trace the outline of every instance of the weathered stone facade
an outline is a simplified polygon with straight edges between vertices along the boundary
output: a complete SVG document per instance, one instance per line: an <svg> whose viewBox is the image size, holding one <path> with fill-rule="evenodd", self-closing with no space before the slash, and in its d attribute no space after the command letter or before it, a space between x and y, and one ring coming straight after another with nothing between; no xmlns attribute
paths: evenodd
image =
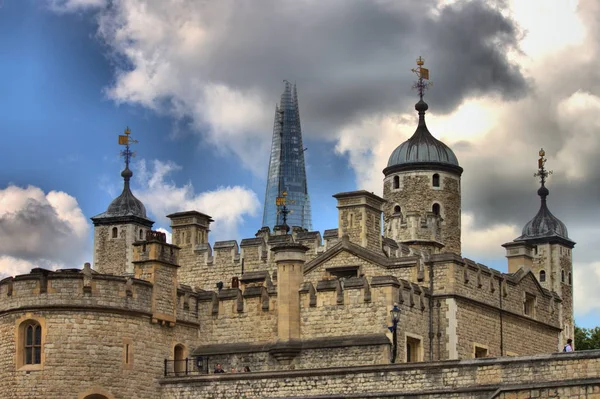
<svg viewBox="0 0 600 399"><path fill-rule="evenodd" d="M299 370L282 372L239 374L227 374L165 379L161 381L163 398L224 398L228 397L247 398L319 398L323 399L362 398L385 398L416 399L453 398L470 399L567 398L600 399L600 381L598 377L600 366L600 351L586 353L561 354L514 358L495 358L396 365L351 367L313 370Z"/></svg>
<svg viewBox="0 0 600 399"><path fill-rule="evenodd" d="M600 352L557 354L574 329L571 279L573 242L565 238L518 239L506 245L510 273L502 273L461 256L461 167L450 149L430 135L424 123L425 102L416 104L421 119L415 137L396 149L385 172L383 198L363 190L336 194L339 226L321 233L280 225L273 232L263 226L252 238L209 243L211 217L195 210L170 214L173 244L167 243L164 233L150 231L153 222L147 219L144 206L128 189L132 173L126 168L123 194L113 201L107 211L95 217L94 270L90 267L54 271L35 269L29 274L0 280L0 397L5 398L40 398L105 399L138 398L288 397L509 398L558 396L600 398ZM208 375L218 362L225 370L249 368L249 373ZM551 223L566 234L565 226L552 218Z"/></svg>
<svg viewBox="0 0 600 399"><path fill-rule="evenodd" d="M461 253L461 206L460 175L453 173L435 170L402 171L386 175L383 185L383 197L386 201L384 208L384 235L397 241L409 244L419 243L434 253L441 252ZM438 175L439 183L438 187L433 184L434 175Z"/></svg>

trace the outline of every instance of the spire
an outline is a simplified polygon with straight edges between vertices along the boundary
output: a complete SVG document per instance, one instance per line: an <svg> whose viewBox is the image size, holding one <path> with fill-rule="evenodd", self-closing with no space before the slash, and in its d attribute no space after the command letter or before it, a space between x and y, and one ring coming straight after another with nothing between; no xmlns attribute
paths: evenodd
<svg viewBox="0 0 600 399"><path fill-rule="evenodd" d="M284 88L280 102L275 110L275 118L265 196L263 219L263 225L273 229L277 226L301 227L308 230L312 228L310 208L310 201L307 188L305 164L298 101L298 93L296 84L284 79Z"/></svg>
<svg viewBox="0 0 600 399"><path fill-rule="evenodd" d="M130 186L130 180L134 173L128 168L132 158L136 154L130 150L130 144L134 144L139 141L133 140L130 135L131 133L130 129L127 127L123 135L119 135L118 144L126 147L119 153L124 159L125 163L125 167L121 174L124 180L123 192L111 202L106 212L92 218L95 224L104 220L119 218L128 218L133 217L138 219L139 223L152 225L154 223L147 218L146 209L142 202L135 197L131 191Z"/></svg>
<svg viewBox="0 0 600 399"><path fill-rule="evenodd" d="M553 171L549 171L545 169L545 164L547 160L545 157L545 152L542 147L539 152L538 167L538 172L534 173L534 177L539 177L541 185L540 189L538 190L538 194L541 198L542 204L546 204L546 198L549 194L549 190L545 186L546 178L553 173Z"/></svg>
<svg viewBox="0 0 600 399"><path fill-rule="evenodd" d="M549 191L545 185L548 176L552 174L552 171L548 171L545 167L546 160L545 156L545 152L542 148L539 152L538 166L538 170L533 177L539 177L541 185L537 192L541 199L540 209L533 219L528 222L524 227L521 236L514 241L527 240L553 239L558 238L569 244L574 244L568 237L568 232L564 223L551 213L547 205L547 198Z"/></svg>
<svg viewBox="0 0 600 399"><path fill-rule="evenodd" d="M416 61L418 66L410 70L417 75L418 79L413 85L413 89L416 89L419 95L419 102L415 104L415 108L418 112L419 116L419 127L425 127L425 112L428 108L428 104L423 100L425 90L432 86L432 82L424 82L429 79L429 69L423 67L424 63L424 59L420 56Z"/></svg>

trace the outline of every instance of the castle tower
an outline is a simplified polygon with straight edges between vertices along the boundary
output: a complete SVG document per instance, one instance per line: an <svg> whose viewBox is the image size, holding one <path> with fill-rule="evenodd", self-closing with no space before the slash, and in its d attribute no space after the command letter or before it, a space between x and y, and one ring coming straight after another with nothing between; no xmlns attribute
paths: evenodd
<svg viewBox="0 0 600 399"><path fill-rule="evenodd" d="M210 228L210 223L214 221L210 216L197 211L185 211L171 214L166 216L171 220L172 238L172 243L180 248L179 255L179 264L181 267L178 272L178 278L181 283L194 286L200 276L198 268L198 262L202 254L209 256L212 254L208 239Z"/></svg>
<svg viewBox="0 0 600 399"><path fill-rule="evenodd" d="M268 172L263 219L263 225L273 230L277 226L283 225L283 216L278 210L277 198L287 196L287 201L286 205L289 210L287 217L287 226L298 226L308 230L312 230L310 199L308 194L304 155L296 86L285 81L285 90L281 97L281 102L276 108L271 153Z"/></svg>
<svg viewBox="0 0 600 399"><path fill-rule="evenodd" d="M413 136L396 148L390 156L387 167L383 170L384 178L383 198L387 201L384 205L384 235L399 242L435 253L442 252L461 253L461 175L463 171L453 151L443 143L432 136L425 123L425 113L429 105L423 101L424 90L428 87L429 70L422 67L423 61L420 56L417 62L418 68L413 70L419 78L415 85L421 98L414 108L418 111L419 120L417 128Z"/></svg>
<svg viewBox="0 0 600 399"><path fill-rule="evenodd" d="M566 225L551 213L547 205L547 198L549 191L545 186L546 179L552 172L545 169L545 153L542 148L539 153L538 170L536 174L540 179L541 186L537 192L541 199L541 204L538 213L523 228L522 235L511 242L503 245L506 249L509 273L515 273L521 268L532 271L543 287L558 294L562 299L560 320L562 328L560 348L568 338L574 338L574 327L572 281L572 250L576 244L568 236Z"/></svg>
<svg viewBox="0 0 600 399"><path fill-rule="evenodd" d="M338 200L338 234L339 238L347 235L350 241L376 252L382 252L381 217L382 207L385 201L378 196L364 190L359 191L339 193L332 196Z"/></svg>
<svg viewBox="0 0 600 399"><path fill-rule="evenodd" d="M91 218L94 225L94 252L93 257L94 269L100 273L121 275L134 273L133 258L133 242L145 240L146 232L150 231L154 222L147 218L146 210L142 202L133 195L130 188L130 180L134 173L129 168L130 159L134 154L130 151L129 144L137 142L130 138L130 131L128 127L123 135L119 136L119 144L125 145L126 149L121 153L125 160L125 168L121 174L124 180L123 192L113 200L106 211Z"/></svg>
<svg viewBox="0 0 600 399"><path fill-rule="evenodd" d="M177 276L178 262L178 253L179 247L166 243L166 236L164 233L155 231L148 231L144 241L138 241L133 246L133 262L135 265L135 278L150 281L153 285L152 296L152 322L170 326L171 327L175 325L177 314L177 296L178 280Z"/></svg>

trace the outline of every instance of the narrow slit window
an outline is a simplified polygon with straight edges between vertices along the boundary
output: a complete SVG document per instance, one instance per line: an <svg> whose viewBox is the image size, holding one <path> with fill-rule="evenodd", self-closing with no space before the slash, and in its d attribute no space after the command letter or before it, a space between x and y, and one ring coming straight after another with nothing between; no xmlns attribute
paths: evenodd
<svg viewBox="0 0 600 399"><path fill-rule="evenodd" d="M440 177L437 173L433 175L432 179L432 183L433 187L440 187Z"/></svg>

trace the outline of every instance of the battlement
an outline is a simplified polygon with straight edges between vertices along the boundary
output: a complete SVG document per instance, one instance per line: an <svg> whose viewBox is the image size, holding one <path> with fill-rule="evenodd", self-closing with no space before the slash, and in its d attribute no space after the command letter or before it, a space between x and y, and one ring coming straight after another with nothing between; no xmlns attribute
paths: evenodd
<svg viewBox="0 0 600 399"><path fill-rule="evenodd" d="M218 284L231 289L233 277L239 279L243 273L254 271L268 271L275 282L276 280L276 266L271 249L280 244L292 242L302 244L308 248L306 254L307 262L315 258L342 241L342 237L338 237L338 229L325 230L323 234L317 231L308 231L297 228L292 228L291 234L277 234L267 227L263 227L257 232L255 237L242 239L239 243L235 240L217 241L211 246L209 242L184 246L179 252L179 282L206 290L214 290ZM388 238L382 238L380 254L388 258L403 258L420 254L420 250L394 241Z"/></svg>
<svg viewBox="0 0 600 399"><path fill-rule="evenodd" d="M32 269L30 273L0 280L0 312L7 312L12 310L32 308L38 309L43 308L83 308L94 310L110 311L132 313L150 316L152 312L153 284L147 281L128 276L118 276L98 273L93 271L87 263L83 269L61 269L54 271L38 268ZM182 286L177 289L177 320L198 323L198 293L189 287Z"/></svg>
<svg viewBox="0 0 600 399"><path fill-rule="evenodd" d="M430 256L428 262L434 265L434 294L439 295L451 295L477 301L496 308L501 308L505 311L516 315L520 315L554 326L559 326L559 309L562 301L558 294L542 287L536 277L528 270L520 269L515 273L503 273L467 258L463 258L452 254L439 254Z"/></svg>
<svg viewBox="0 0 600 399"><path fill-rule="evenodd" d="M146 314L151 313L152 283L129 277L100 274L92 271L87 263L84 269L65 269L54 271L38 268L34 269L28 274L5 278L0 281L0 312L29 308L51 308L55 307L72 308L100 308Z"/></svg>

